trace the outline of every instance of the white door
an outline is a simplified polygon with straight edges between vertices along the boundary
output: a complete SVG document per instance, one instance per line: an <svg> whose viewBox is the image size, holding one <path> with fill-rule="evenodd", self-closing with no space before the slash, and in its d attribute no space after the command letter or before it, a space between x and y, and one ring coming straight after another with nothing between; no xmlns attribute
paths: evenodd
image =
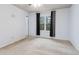
<svg viewBox="0 0 79 59"><path fill-rule="evenodd" d="M40 36L45 37L50 37L50 27L49 29L50 25L50 16L41 16L40 19Z"/></svg>

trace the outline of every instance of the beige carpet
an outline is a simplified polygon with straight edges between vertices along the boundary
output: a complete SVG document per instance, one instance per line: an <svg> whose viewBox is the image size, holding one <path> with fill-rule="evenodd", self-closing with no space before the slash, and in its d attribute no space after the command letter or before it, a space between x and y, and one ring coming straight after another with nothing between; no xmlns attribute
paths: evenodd
<svg viewBox="0 0 79 59"><path fill-rule="evenodd" d="M68 55L79 54L79 52L74 48L70 42L66 41L51 39L37 38L32 38L28 39L25 39L21 41L17 42L5 47L0 49L0 54L3 55Z"/></svg>

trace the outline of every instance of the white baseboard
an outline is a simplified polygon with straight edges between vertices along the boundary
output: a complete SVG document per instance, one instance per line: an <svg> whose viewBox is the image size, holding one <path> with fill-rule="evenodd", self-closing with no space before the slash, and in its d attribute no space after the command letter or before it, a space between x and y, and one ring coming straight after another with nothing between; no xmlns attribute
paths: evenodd
<svg viewBox="0 0 79 59"><path fill-rule="evenodd" d="M53 37L45 37L37 35L36 36L32 36L30 37L42 38L51 39L62 40L68 40L69 42L69 38L65 38Z"/></svg>
<svg viewBox="0 0 79 59"><path fill-rule="evenodd" d="M4 42L6 43L0 44L0 48L2 48L11 44L23 39L29 36L22 36L18 37L15 39Z"/></svg>
<svg viewBox="0 0 79 59"><path fill-rule="evenodd" d="M65 37L56 37L53 39L62 40L69 40L69 38Z"/></svg>
<svg viewBox="0 0 79 59"><path fill-rule="evenodd" d="M76 50L79 51L79 45L76 44L76 43L71 40L69 40Z"/></svg>

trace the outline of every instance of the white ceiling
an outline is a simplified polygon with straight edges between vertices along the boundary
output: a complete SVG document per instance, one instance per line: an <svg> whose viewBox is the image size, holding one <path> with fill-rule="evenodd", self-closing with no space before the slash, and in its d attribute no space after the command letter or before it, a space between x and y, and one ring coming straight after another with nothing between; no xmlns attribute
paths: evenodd
<svg viewBox="0 0 79 59"><path fill-rule="evenodd" d="M28 4L18 4L14 5L26 11L31 12L39 12L46 11L50 11L55 9L66 8L67 8L71 6L71 4L42 4L40 7L36 8L32 5L29 6Z"/></svg>

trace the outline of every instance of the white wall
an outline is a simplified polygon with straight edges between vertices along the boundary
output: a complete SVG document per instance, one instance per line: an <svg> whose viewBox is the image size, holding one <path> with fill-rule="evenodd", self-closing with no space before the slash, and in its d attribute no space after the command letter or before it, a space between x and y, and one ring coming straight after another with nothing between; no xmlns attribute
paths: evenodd
<svg viewBox="0 0 79 59"><path fill-rule="evenodd" d="M34 13L29 13L29 35L34 36L36 36L36 14Z"/></svg>
<svg viewBox="0 0 79 59"><path fill-rule="evenodd" d="M66 8L62 9L57 9L56 12L56 37L54 38L59 39L66 40L70 37L69 36L68 33L69 35L68 23L69 25L68 21L69 22L68 16L69 18L68 14L69 16L69 8ZM36 14L34 13L30 13L29 17L30 27L29 25L30 29L29 27L30 33L30 35L35 36L36 36ZM49 36L49 32L47 31L41 31L40 33L41 35L39 36L49 37L48 34ZM44 12L42 12L41 11L40 16L50 16L50 13L52 12L46 12L48 11Z"/></svg>
<svg viewBox="0 0 79 59"><path fill-rule="evenodd" d="M12 43L18 40L23 37L25 37L27 34L27 30L25 17L27 14L27 13L23 11L12 5L0 5L0 47L2 47L9 44L10 43ZM19 38L19 39L18 39L18 38Z"/></svg>
<svg viewBox="0 0 79 59"><path fill-rule="evenodd" d="M56 10L56 37L57 39L61 39L65 40L69 39L69 8L63 8L65 9L60 9Z"/></svg>
<svg viewBox="0 0 79 59"><path fill-rule="evenodd" d="M75 5L71 5L73 6L70 8L70 39L72 40L70 40L75 47L79 50L79 26L78 28L79 24L79 4Z"/></svg>

